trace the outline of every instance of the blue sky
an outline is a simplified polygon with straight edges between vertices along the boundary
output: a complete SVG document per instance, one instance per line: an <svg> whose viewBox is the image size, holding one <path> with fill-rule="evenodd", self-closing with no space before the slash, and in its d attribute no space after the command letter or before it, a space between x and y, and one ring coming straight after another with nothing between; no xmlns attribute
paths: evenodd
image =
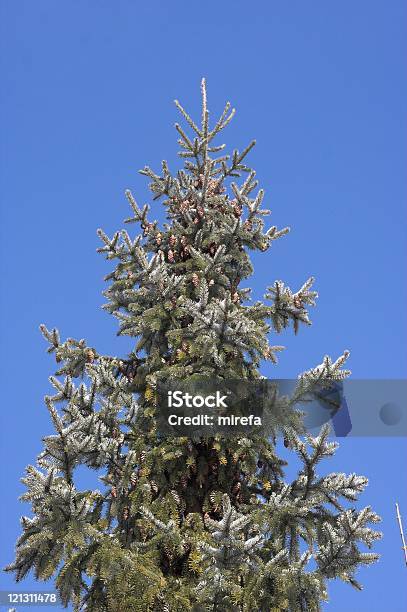
<svg viewBox="0 0 407 612"><path fill-rule="evenodd" d="M198 113L200 77L207 76L209 103L213 118L229 98L239 112L223 138L232 147L243 147L254 136L258 143L250 159L266 192L266 205L273 210L273 223L293 229L266 254L255 257L256 273L251 284L257 297L277 278L296 288L312 273L320 296L311 328L276 339L287 346L277 369L264 372L281 378L292 377L318 363L326 352L335 357L346 348L351 350L350 366L355 378L406 378L405 256L406 240L406 80L405 75L407 4L401 1L281 2L140 2L125 0L22 1L4 0L0 3L1 39L1 285L2 390L1 433L1 566L11 561L20 515L28 511L16 499L23 491L19 478L41 449L41 437L52 431L43 401L53 367L37 328L40 322L59 327L63 336L84 337L101 352L123 354L130 348L128 340L115 337L116 322L101 310L103 277L110 268L96 251L98 226L111 234L129 213L123 191L129 186L141 204L148 199L145 179L136 173L145 163L156 169L164 157L175 168L176 137L173 125L178 118L172 101L176 96L192 112ZM382 561L359 574L366 589L360 594L344 584L332 584L326 611L405 611L407 602L406 574L393 506L398 499L407 522L405 439L376 439L345 439L326 469L366 474L371 482L361 501L383 515L384 538L377 547ZM11 576L0 576L0 589L13 589ZM18 590L39 589L30 577Z"/></svg>

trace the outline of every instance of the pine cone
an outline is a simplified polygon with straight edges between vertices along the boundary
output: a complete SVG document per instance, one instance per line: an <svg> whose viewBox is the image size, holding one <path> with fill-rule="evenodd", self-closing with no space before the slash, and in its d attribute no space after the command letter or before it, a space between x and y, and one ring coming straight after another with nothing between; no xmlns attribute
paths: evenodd
<svg viewBox="0 0 407 612"><path fill-rule="evenodd" d="M212 256L214 256L216 252L217 248L217 244L214 242L212 242L209 246L209 254Z"/></svg>
<svg viewBox="0 0 407 612"><path fill-rule="evenodd" d="M158 232L156 235L156 243L159 247L161 245L162 241L162 236L161 232Z"/></svg>
<svg viewBox="0 0 407 612"><path fill-rule="evenodd" d="M232 489L232 491L235 495L236 494L240 491L241 487L241 483L239 482L237 482Z"/></svg>
<svg viewBox="0 0 407 612"><path fill-rule="evenodd" d="M195 287L198 287L200 282L200 281L199 277L197 273L193 273L192 276L192 282Z"/></svg>
<svg viewBox="0 0 407 612"><path fill-rule="evenodd" d="M204 174L200 174L197 178L194 183L194 187L197 188L199 188L203 186L204 180Z"/></svg>
<svg viewBox="0 0 407 612"><path fill-rule="evenodd" d="M170 250L169 248L168 253L168 261L171 263L173 263L175 258L174 255L174 253L171 248Z"/></svg>
<svg viewBox="0 0 407 612"><path fill-rule="evenodd" d="M93 363L93 360L94 362L96 356L93 350L92 349L88 349L85 351L85 355L87 363Z"/></svg>
<svg viewBox="0 0 407 612"><path fill-rule="evenodd" d="M216 195L221 193L225 191L225 188L221 185L221 181L220 181L216 179L210 179L208 182L208 191L209 195Z"/></svg>
<svg viewBox="0 0 407 612"><path fill-rule="evenodd" d="M176 245L177 241L177 237L173 234L171 234L171 236L169 238L169 244L172 248L173 247Z"/></svg>
<svg viewBox="0 0 407 612"><path fill-rule="evenodd" d="M147 236L152 229L153 229L154 225L153 223L147 223L143 228L143 235L146 236Z"/></svg>

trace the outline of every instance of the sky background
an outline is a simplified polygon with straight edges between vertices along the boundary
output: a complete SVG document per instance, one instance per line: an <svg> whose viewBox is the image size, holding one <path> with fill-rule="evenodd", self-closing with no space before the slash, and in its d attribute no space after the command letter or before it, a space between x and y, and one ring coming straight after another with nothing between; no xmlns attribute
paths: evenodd
<svg viewBox="0 0 407 612"><path fill-rule="evenodd" d="M215 2L101 0L45 1L0 0L1 75L1 368L2 390L1 429L1 567L12 560L15 540L20 532L19 517L30 510L16 499L25 491L18 478L41 450L41 437L53 431L42 397L51 390L47 379L55 367L38 330L39 323L59 327L62 337L84 338L100 352L121 355L130 349L129 339L115 337L116 321L101 310L103 276L112 269L96 251L96 227L112 234L130 213L123 190L130 187L141 205L148 200L147 181L136 172L146 164L157 170L164 157L176 169L175 96L197 117L199 112L199 82L206 75L211 118L215 118L229 99L239 112L222 139L231 147L243 148L254 136L258 144L249 158L266 193L265 205L273 211L272 224L292 226L292 232L255 260L256 271L251 283L255 297L261 297L266 286L281 278L295 290L312 274L321 297L312 315L313 326L275 339L287 347L277 368L263 370L268 376L291 377L319 363L326 352L336 357L345 349L351 349L350 367L355 378L406 378L406 263L406 98L407 4L398 0L291 1ZM343 439L336 455L322 470L362 473L371 481L360 503L372 505L383 518L384 539L376 546L382 560L357 574L366 587L362 594L341 583L331 583L326 611L401 612L407 608L407 581L393 503L399 501L407 529L406 440L397 438ZM16 587L19 591L53 588L28 579ZM16 590L11 575L0 575L0 589Z"/></svg>

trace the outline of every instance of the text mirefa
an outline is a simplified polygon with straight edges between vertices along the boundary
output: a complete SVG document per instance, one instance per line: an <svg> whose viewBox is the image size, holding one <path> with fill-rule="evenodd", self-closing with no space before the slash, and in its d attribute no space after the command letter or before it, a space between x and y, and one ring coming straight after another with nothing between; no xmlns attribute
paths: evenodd
<svg viewBox="0 0 407 612"><path fill-rule="evenodd" d="M168 424L172 426L178 425L191 426L238 426L236 425L245 426L262 426L262 421L261 417L253 415L241 416L237 415L219 416L214 416L206 414L201 414L193 416L180 416L173 414L168 417Z"/></svg>

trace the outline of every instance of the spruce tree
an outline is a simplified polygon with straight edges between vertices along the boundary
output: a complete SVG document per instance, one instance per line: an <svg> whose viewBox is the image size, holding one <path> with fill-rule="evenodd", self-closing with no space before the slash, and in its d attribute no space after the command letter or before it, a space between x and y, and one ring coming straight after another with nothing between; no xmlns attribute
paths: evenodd
<svg viewBox="0 0 407 612"><path fill-rule="evenodd" d="M235 115L228 102L218 121L210 128L205 85L202 80L202 117L198 125L176 100L186 126L176 125L184 168L173 175L165 161L159 174L146 167L140 172L149 178L152 196L166 207L167 222L161 226L149 218L150 205L140 208L130 192L126 192L133 214L126 222L139 224L142 233L134 236L123 229L110 238L101 230L97 231L104 245L99 250L117 264L109 275L105 309L119 319L119 334L134 337L134 349L124 357L103 355L83 340L61 340L57 330L40 327L58 364L56 374L50 378L55 393L44 398L56 432L44 438L44 448L35 465L28 466L23 481L28 489L21 499L32 504L32 517L23 516L15 561L7 568L21 581L31 569L38 580L54 579L63 604L92 611L318 611L326 598L328 579L340 578L360 590L355 574L359 566L373 563L378 555L362 551L381 536L368 525L381 519L368 507L358 511L352 504L368 483L366 477L336 473L319 477L316 465L334 454L337 444L329 440L329 428L325 425L316 438L306 434L297 404L325 381L341 381L350 373L343 368L348 352L333 361L326 356L320 365L300 375L293 396L278 398L278 417L269 436L202 437L162 436L157 428L157 384L168 376L185 380L194 376L259 380L261 360L277 361L276 355L283 347L269 344L268 337L292 326L296 334L300 324L310 325L307 308L316 304L311 277L295 292L278 280L267 291L264 302L250 303L250 290L240 284L253 273L249 251L265 251L289 229L264 228L263 190L258 190L254 172L245 163L254 143L227 156L214 140ZM286 448L296 454L302 465L295 480L284 481L284 462L276 453L276 435L283 434ZM80 490L75 483L75 469L80 465L99 471L100 490Z"/></svg>

